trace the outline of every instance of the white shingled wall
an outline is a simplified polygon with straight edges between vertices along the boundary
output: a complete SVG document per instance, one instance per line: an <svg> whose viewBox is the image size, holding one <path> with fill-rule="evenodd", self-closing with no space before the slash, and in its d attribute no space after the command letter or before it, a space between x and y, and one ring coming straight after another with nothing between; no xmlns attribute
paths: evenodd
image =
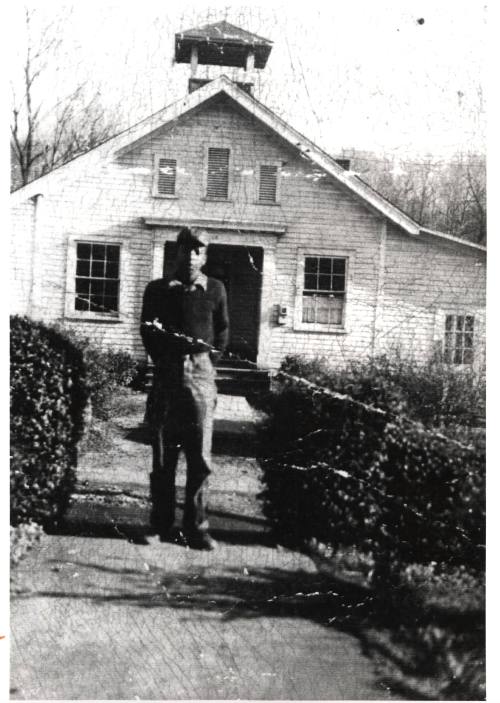
<svg viewBox="0 0 500 703"><path fill-rule="evenodd" d="M242 221L264 226L270 223L287 226L284 236L223 230L215 235L220 242L264 245L270 279L263 296L260 362L275 368L288 353L322 354L339 363L354 356L365 356L395 341L395 328L402 341L427 354L434 329L433 301L439 290L443 300L464 295L464 286L458 283L450 293L449 276L458 269L476 291L469 299L475 305L484 305L484 270L474 264L478 257L460 245L444 245L434 239L413 239L388 227L384 267L380 268L384 223L356 198L265 128L225 99L212 102L145 137L126 153L103 159L98 152L72 162L39 182L39 191L44 194L37 224L37 254L34 316L51 321L60 320L107 346L129 350L144 358L137 327L144 287L153 275L153 249L161 233L144 225L143 218L209 219L227 223ZM74 270L68 270L70 242L77 238L105 242L121 241L124 254L120 295L121 321L72 320L65 316L66 284L73 281ZM297 332L294 327L298 249L328 255L348 252L350 273L344 333ZM30 283L32 215L33 205L31 199L13 210L13 245L12 262L15 297L13 311L24 312ZM205 154L208 145L231 148L229 203L204 201ZM280 205L256 204L258 163L280 161L282 173ZM152 198L153 161L155 153L177 160L177 198ZM277 304L288 306L289 315L285 326L276 325L274 309ZM170 230L163 238L173 238L176 231ZM435 268L437 272L428 284L430 271Z"/></svg>

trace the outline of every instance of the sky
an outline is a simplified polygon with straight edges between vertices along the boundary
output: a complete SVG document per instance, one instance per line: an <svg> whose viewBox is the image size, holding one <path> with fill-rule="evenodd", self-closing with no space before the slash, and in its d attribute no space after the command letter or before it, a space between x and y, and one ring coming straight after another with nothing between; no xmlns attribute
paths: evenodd
<svg viewBox="0 0 500 703"><path fill-rule="evenodd" d="M173 63L175 32L224 19L275 42L266 68L257 75L255 96L287 121L333 155L341 155L344 148L391 154L396 160L418 155L446 159L457 153L485 151L485 110L483 92L486 36L486 8L479 0L442 0L411 2L407 0L352 0L348 3L321 2L232 4L146 0L139 2L54 2L31 0L25 4L34 9L33 32L35 38L40 27L52 22L61 44L39 80L39 95L45 116L53 114L53 104L71 93L79 82L85 82L89 93L98 90L109 114L119 114L124 128L184 96L190 67ZM11 3L11 79L15 92L19 90L25 43L22 3Z"/></svg>

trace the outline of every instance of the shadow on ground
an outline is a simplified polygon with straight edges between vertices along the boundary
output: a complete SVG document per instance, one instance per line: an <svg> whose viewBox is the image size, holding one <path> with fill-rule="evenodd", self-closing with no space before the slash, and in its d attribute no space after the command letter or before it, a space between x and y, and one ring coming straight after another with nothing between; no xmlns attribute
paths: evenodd
<svg viewBox="0 0 500 703"><path fill-rule="evenodd" d="M255 457L257 449L257 441L252 431L252 424L248 422L225 420L215 420L212 448L213 455L222 455L238 457ZM150 431L147 426L142 424L130 429L124 429L124 439L146 445L150 445Z"/></svg>
<svg viewBox="0 0 500 703"><path fill-rule="evenodd" d="M261 618L294 618L303 619L356 636L361 642L363 653L371 658L383 655L402 676L385 676L379 679L386 689L399 697L416 700L431 700L434 696L423 693L421 689L408 683L408 679L432 674L432 664L427 657L409 657L403 648L375 641L369 633L375 628L380 629L394 623L394 613L380 613L376 596L370 588L354 585L341 579L306 571L271 567L247 568L225 568L219 564L214 566L197 565L172 572L151 564L143 569L107 565L79 559L61 562L55 559L50 562L55 570L79 571L79 582L68 587L67 580L54 588L18 594L18 599L36 597L91 601L100 606L111 605L133 606L146 609L174 609L178 611L194 611L205 617L229 622L240 619Z"/></svg>
<svg viewBox="0 0 500 703"><path fill-rule="evenodd" d="M148 498L130 497L119 493L103 494L78 494L62 522L56 528L52 528L51 533L85 537L126 539L139 544L147 543L149 532L149 518L150 506ZM216 540L226 544L239 545L275 546L276 542L265 519L215 507L210 510L211 533ZM184 505L181 499L177 502L176 523L181 525ZM225 502L223 492L214 490L214 501L220 504ZM248 495L236 496L233 491L230 498L239 499L240 506L249 500ZM183 491L179 489L179 493L182 499Z"/></svg>

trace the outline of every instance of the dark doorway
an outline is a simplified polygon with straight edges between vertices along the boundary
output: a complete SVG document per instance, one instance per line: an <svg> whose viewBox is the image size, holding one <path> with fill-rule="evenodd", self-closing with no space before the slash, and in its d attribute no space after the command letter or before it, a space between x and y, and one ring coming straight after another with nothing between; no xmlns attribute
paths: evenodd
<svg viewBox="0 0 500 703"><path fill-rule="evenodd" d="M230 337L226 357L233 355L241 359L255 362L257 358L262 280L263 251L261 247L234 245L210 244L208 248L207 263L204 270L207 275L221 280L224 284L227 292L230 323ZM172 275L175 256L175 243L165 242L164 276Z"/></svg>

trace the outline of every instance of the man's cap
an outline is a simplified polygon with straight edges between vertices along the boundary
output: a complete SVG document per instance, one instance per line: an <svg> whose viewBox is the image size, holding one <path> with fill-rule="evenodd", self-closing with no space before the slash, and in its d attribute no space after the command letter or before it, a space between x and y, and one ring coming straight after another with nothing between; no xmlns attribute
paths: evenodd
<svg viewBox="0 0 500 703"><path fill-rule="evenodd" d="M208 246L209 240L207 232L200 229L192 229L188 227L183 227L180 231L177 237L177 246L183 246L191 248L199 248Z"/></svg>

